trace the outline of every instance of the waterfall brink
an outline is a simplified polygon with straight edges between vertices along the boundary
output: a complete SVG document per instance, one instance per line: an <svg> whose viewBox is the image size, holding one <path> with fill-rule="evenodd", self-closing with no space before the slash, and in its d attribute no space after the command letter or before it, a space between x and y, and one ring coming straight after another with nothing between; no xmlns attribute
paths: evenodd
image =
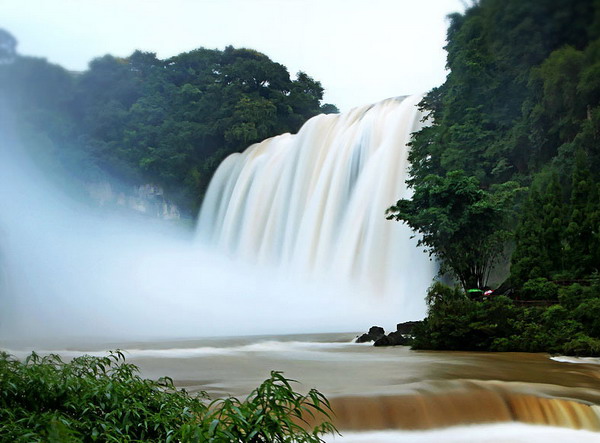
<svg viewBox="0 0 600 443"><path fill-rule="evenodd" d="M516 421L531 424L563 427L600 432L600 407L570 400L545 398L528 395L482 390L467 391L443 394L366 397L340 397L331 399L331 404L335 414L333 421L340 430L376 430L389 429L422 430L461 425Z"/></svg>
<svg viewBox="0 0 600 443"><path fill-rule="evenodd" d="M395 298L422 300L424 292L435 272L434 265L416 244L411 232L405 225L385 220L385 210L399 199L410 196L405 184L408 166L408 143L412 133L420 128L422 116L416 106L421 97L412 96L405 98L395 98L338 115L320 115L309 120L296 135L284 134L251 146L241 154L233 154L222 163L211 182L199 218L198 230L200 238L233 256L263 266L276 266L279 271L302 278L308 277L328 282L346 282L377 293L393 293Z"/></svg>

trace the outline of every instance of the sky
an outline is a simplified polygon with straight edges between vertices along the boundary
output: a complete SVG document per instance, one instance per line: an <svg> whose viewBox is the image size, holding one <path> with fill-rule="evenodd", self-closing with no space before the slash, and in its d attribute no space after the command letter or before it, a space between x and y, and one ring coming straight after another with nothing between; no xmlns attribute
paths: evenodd
<svg viewBox="0 0 600 443"><path fill-rule="evenodd" d="M321 82L325 90L324 102L336 104L342 111L395 96L423 93L443 82L446 76L444 47L448 13L465 11L464 0L139 0L0 0L0 26L17 37L19 54L44 57L71 70L84 70L93 58L107 54L127 56L137 49L154 52L162 59L200 47L222 49L228 45L255 49L286 66L292 75L301 70Z"/></svg>

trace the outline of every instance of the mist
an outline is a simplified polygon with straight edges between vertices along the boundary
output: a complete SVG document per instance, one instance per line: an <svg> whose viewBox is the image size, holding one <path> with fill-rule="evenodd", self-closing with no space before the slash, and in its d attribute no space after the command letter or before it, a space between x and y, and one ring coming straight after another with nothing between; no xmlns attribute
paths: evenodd
<svg viewBox="0 0 600 443"><path fill-rule="evenodd" d="M3 126L0 156L0 340L13 344L28 345L145 340L208 336L365 330L375 320L391 329L402 317L402 306L378 303L357 288L310 279L263 266L256 267L224 255L195 240L189 230L171 223L103 211L73 199L62 193L44 173L36 168L17 139Z"/></svg>

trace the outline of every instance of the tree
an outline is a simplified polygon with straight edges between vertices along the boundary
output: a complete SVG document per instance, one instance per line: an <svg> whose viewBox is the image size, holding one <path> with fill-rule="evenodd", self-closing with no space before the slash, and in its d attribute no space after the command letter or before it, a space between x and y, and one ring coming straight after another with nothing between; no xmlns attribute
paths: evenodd
<svg viewBox="0 0 600 443"><path fill-rule="evenodd" d="M512 258L511 271L511 283L519 287L529 280L538 278L553 279L555 275L564 271L565 255L563 237L566 226L565 207L563 200L562 190L557 175L553 173L548 184L534 183L521 212L521 218L515 234L516 245Z"/></svg>
<svg viewBox="0 0 600 443"><path fill-rule="evenodd" d="M242 96L236 105L232 117L232 125L224 133L225 141L243 143L245 146L263 139L272 133L272 127L276 113L276 106L271 102L261 97L253 100L246 96Z"/></svg>
<svg viewBox="0 0 600 443"><path fill-rule="evenodd" d="M414 194L411 200L402 199L387 210L387 218L405 222L409 227L422 236L418 244L424 246L430 255L434 255L441 260L441 273L449 272L460 282L465 290L473 288L483 288L486 284L492 267L502 255L506 242L510 235L508 223L514 197L519 189L516 183L509 182L497 187L493 192L481 189L477 180L460 171L450 171L445 176L429 175L422 182L414 184Z"/></svg>
<svg viewBox="0 0 600 443"><path fill-rule="evenodd" d="M393 218L402 220L422 235L421 244L442 260L442 270L449 269L465 287L472 287L478 279L470 269L487 266L476 263L487 258L478 254L489 243L500 252L501 238L510 236L510 227L500 221L509 214L509 199L500 198L498 184L515 181L529 188L528 198L514 210L519 214L509 281L520 298L560 301L550 308L512 306L509 299L495 296L483 303L463 297L440 297L439 290L423 325L415 330L415 345L422 348L499 350L597 355L600 351L600 287L597 283L600 247L600 3L596 0L483 0L474 2L461 14L451 14L446 46L448 75L444 84L430 91L419 104L429 122L411 140L409 185L414 189L413 201L401 201L391 209ZM586 283L563 286L555 282L581 279ZM493 196L508 205L487 205ZM496 216L490 216L499 208L505 208Z"/></svg>
<svg viewBox="0 0 600 443"><path fill-rule="evenodd" d="M599 264L597 260L599 247L598 238L598 213L599 209L597 189L587 165L587 157L584 152L580 150L576 154L575 166L573 171L570 203L571 209L568 226L565 231L565 237L567 245L566 254L573 277L580 278L590 274L594 271L598 271Z"/></svg>
<svg viewBox="0 0 600 443"><path fill-rule="evenodd" d="M324 103L326 104L321 105L320 110L323 114L337 114L340 112L338 108L334 105L329 103Z"/></svg>
<svg viewBox="0 0 600 443"><path fill-rule="evenodd" d="M321 109L323 87L304 72L292 80L286 67L251 49L237 49L230 46L223 51L201 48L163 60L157 58L155 53L136 51L126 59L108 55L94 59L84 73L71 73L42 59L17 56L14 63L0 65L0 89L25 129L41 147L35 156L44 162L57 164L56 170L77 180L116 179L125 184L153 183L162 187L168 199L178 204L181 211L191 216L196 213L212 175L222 160L229 154L242 151L250 144L284 132L296 132L307 119L324 111L337 111L333 104ZM0 32L0 49L14 49L10 35Z"/></svg>

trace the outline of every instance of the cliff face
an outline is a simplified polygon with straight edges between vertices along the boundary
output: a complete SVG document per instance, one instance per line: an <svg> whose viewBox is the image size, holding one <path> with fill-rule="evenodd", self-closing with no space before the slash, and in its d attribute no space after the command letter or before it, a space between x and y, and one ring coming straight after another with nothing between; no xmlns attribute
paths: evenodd
<svg viewBox="0 0 600 443"><path fill-rule="evenodd" d="M124 209L133 211L137 213L164 220L177 220L181 218L181 214L177 205L171 202L166 199L162 187L149 183L138 186L126 187L117 190L109 181L89 182L85 186L91 200L100 207Z"/></svg>

